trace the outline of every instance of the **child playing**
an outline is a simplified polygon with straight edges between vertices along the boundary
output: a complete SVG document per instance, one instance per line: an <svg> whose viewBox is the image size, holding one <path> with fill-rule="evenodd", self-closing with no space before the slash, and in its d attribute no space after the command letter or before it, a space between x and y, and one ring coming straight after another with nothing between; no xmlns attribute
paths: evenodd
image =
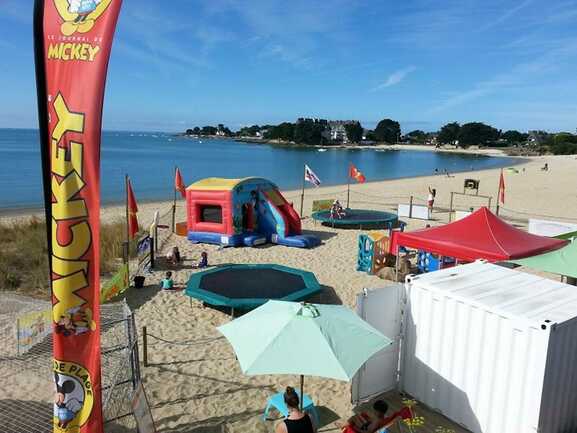
<svg viewBox="0 0 577 433"><path fill-rule="evenodd" d="M195 267L199 268L199 269L208 267L208 255L204 250L201 254L201 259L197 266Z"/></svg>
<svg viewBox="0 0 577 433"><path fill-rule="evenodd" d="M388 404L383 400L377 400L373 405L373 413L362 412L349 418L347 425L343 430L343 433L374 433L378 431L382 431L386 432L387 427L393 424L396 418L399 417L404 419L413 417L410 409L406 407L388 417L385 416L388 409Z"/></svg>
<svg viewBox="0 0 577 433"><path fill-rule="evenodd" d="M163 290L173 290L174 288L174 283L172 279L172 272L168 271L165 275L165 276L164 280L163 278L160 284L160 288Z"/></svg>

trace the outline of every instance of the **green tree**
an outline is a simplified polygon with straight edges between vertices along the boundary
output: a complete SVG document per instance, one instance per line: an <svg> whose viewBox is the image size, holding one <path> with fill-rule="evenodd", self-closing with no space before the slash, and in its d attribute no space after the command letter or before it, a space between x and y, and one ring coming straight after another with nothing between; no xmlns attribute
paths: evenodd
<svg viewBox="0 0 577 433"><path fill-rule="evenodd" d="M394 120L388 119L382 119L377 125L374 131L374 134L377 140L376 141L392 143L396 143L399 139L401 134L400 124Z"/></svg>
<svg viewBox="0 0 577 433"><path fill-rule="evenodd" d="M206 136L215 135L217 131L217 128L213 126L203 126L200 134Z"/></svg>
<svg viewBox="0 0 577 433"><path fill-rule="evenodd" d="M299 119L294 128L294 140L296 143L312 145L321 145L325 140L323 136L323 133L326 127L326 124L317 120L309 119Z"/></svg>
<svg viewBox="0 0 577 433"><path fill-rule="evenodd" d="M500 136L510 144L517 144L522 143L527 141L528 135L515 130L509 130L504 133Z"/></svg>
<svg viewBox="0 0 577 433"><path fill-rule="evenodd" d="M261 132L261 128L257 125L253 125L249 127L244 127L239 130L238 134L242 136L248 136L252 137L256 136L257 132Z"/></svg>
<svg viewBox="0 0 577 433"><path fill-rule="evenodd" d="M198 126L193 128L193 134L195 135L199 135L201 134L201 130Z"/></svg>
<svg viewBox="0 0 577 433"><path fill-rule="evenodd" d="M359 121L354 122L349 124L345 124L344 127L346 131L347 137L350 142L357 143L361 141L363 136L363 129Z"/></svg>
<svg viewBox="0 0 577 433"><path fill-rule="evenodd" d="M480 122L470 122L461 126L458 138L460 146L464 147L472 145L485 145L490 144L498 139L500 135L499 130Z"/></svg>
<svg viewBox="0 0 577 433"><path fill-rule="evenodd" d="M439 132L438 137L438 142L445 144L451 144L457 140L458 140L460 129L461 128L458 122L452 122L443 126Z"/></svg>
<svg viewBox="0 0 577 433"><path fill-rule="evenodd" d="M284 122L282 123L268 128L265 134L264 139L274 139L286 141L294 141L294 134L295 124L288 122Z"/></svg>
<svg viewBox="0 0 577 433"><path fill-rule="evenodd" d="M193 129L187 129L185 134L188 135L193 135Z"/></svg>
<svg viewBox="0 0 577 433"><path fill-rule="evenodd" d="M414 130L405 135L411 142L418 143L423 143L427 137L427 135L424 131L420 130Z"/></svg>

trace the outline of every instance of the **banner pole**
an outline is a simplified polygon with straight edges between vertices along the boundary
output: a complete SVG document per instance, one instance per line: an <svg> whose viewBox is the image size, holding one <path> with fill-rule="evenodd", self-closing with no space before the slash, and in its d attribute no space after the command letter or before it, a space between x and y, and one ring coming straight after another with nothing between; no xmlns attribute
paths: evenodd
<svg viewBox="0 0 577 433"><path fill-rule="evenodd" d="M349 165L349 170L347 173L347 203L346 208L348 209L350 208L349 204L350 206L350 167Z"/></svg>
<svg viewBox="0 0 577 433"><path fill-rule="evenodd" d="M172 212L172 231L174 234L175 230L175 220L176 208L177 194L176 185L177 184L173 185L174 193L173 203ZM176 180L176 176L178 168L179 167L175 166L175 178Z"/></svg>
<svg viewBox="0 0 577 433"><path fill-rule="evenodd" d="M45 207L45 217L48 251L48 259L49 269L52 269L52 260L51 207L45 204L52 202L51 183L50 156L48 151L49 147L49 137L47 101L47 79L45 71L44 26L44 0L35 0L34 7L33 25L34 37L34 49L35 71L37 86L37 99L41 156L42 166L43 191Z"/></svg>
<svg viewBox="0 0 577 433"><path fill-rule="evenodd" d="M129 178L127 174L125 174L125 185L126 197L125 206L126 228L126 255L125 259L127 264L129 260L130 233L130 229L129 202L129 193L128 189L129 185Z"/></svg>
<svg viewBox="0 0 577 433"><path fill-rule="evenodd" d="M305 182L306 170L306 166L304 166L303 169L302 188L301 197L300 210L300 214L301 220L303 217L304 200L305 188Z"/></svg>

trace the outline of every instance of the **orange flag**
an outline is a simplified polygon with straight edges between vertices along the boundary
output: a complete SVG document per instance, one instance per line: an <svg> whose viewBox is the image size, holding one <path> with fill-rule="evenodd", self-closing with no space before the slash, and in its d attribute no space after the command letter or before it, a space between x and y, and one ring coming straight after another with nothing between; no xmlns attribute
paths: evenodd
<svg viewBox="0 0 577 433"><path fill-rule="evenodd" d="M180 192L183 198L186 198L186 194L185 187L180 171L177 166L175 173L175 182L174 186L175 190Z"/></svg>
<svg viewBox="0 0 577 433"><path fill-rule="evenodd" d="M503 170L501 170L499 183L498 200L503 204L505 204L505 182L504 177Z"/></svg>
<svg viewBox="0 0 577 433"><path fill-rule="evenodd" d="M364 183L366 180L365 176L352 164L350 164L349 171L349 177L356 180L359 183Z"/></svg>
<svg viewBox="0 0 577 433"><path fill-rule="evenodd" d="M127 176L127 202L128 224L128 231L129 239L133 239L137 233L139 229L137 215L138 209L136 200L131 185L130 179Z"/></svg>

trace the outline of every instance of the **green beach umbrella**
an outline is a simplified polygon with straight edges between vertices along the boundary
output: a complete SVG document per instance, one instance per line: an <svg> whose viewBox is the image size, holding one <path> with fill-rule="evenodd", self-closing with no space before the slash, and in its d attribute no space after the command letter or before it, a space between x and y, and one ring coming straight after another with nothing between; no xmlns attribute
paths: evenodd
<svg viewBox="0 0 577 433"><path fill-rule="evenodd" d="M511 261L513 263L533 269L570 277L577 278L577 241L574 240L564 247L550 252L535 256Z"/></svg>
<svg viewBox="0 0 577 433"><path fill-rule="evenodd" d="M301 375L301 397L303 394L303 379L305 375L324 377L347 381L351 380L357 371L371 356L391 344L393 342L363 320L347 307L335 305L324 305L277 301L272 300L253 311L218 328L231 344L237 356L243 373L249 375L280 374Z"/></svg>

